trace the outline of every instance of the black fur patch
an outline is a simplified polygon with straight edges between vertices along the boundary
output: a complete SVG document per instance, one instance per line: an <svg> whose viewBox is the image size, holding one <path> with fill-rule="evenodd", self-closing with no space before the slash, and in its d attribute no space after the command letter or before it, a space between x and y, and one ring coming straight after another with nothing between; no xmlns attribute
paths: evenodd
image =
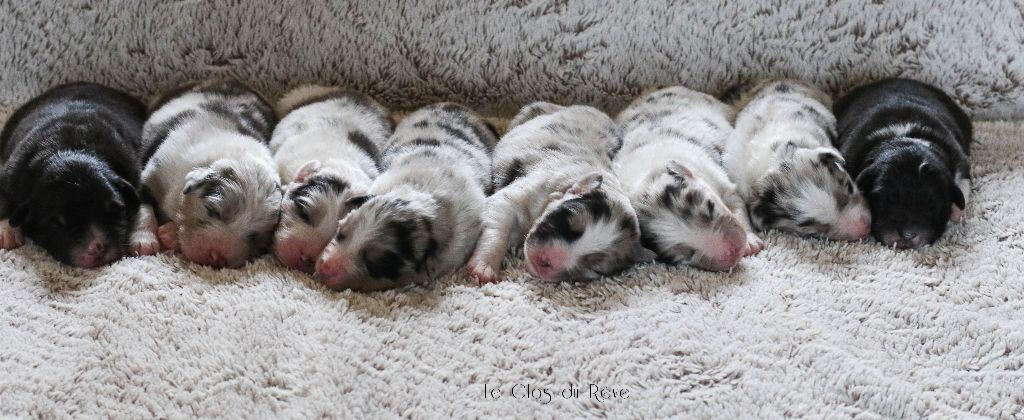
<svg viewBox="0 0 1024 420"><path fill-rule="evenodd" d="M379 168L380 152L377 146L363 133L361 131L353 130L348 133L348 137L351 142L366 153L375 163Z"/></svg>

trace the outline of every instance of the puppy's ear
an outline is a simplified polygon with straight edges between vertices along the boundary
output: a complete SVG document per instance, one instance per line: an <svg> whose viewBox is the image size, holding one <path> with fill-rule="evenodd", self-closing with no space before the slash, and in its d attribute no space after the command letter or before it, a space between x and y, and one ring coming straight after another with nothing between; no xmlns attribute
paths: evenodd
<svg viewBox="0 0 1024 420"><path fill-rule="evenodd" d="M320 170L322 166L320 160L311 160L302 166L296 174L293 182L300 183L305 182L305 180L316 173Z"/></svg>
<svg viewBox="0 0 1024 420"><path fill-rule="evenodd" d="M670 160L666 166L669 174L677 178L684 179L693 177L692 173L689 169L685 167L675 160Z"/></svg>
<svg viewBox="0 0 1024 420"><path fill-rule="evenodd" d="M819 162L826 165L836 163L840 166L845 165L845 160L839 153L832 149L828 148L817 148Z"/></svg>
<svg viewBox="0 0 1024 420"><path fill-rule="evenodd" d="M192 169L186 176L186 181L181 194L187 195L193 193L201 187L211 184L217 176L217 172L210 168L206 167Z"/></svg>
<svg viewBox="0 0 1024 420"><path fill-rule="evenodd" d="M874 185L878 176L878 170L873 166L866 166L855 179L855 183L860 190L865 193L873 192L875 189Z"/></svg>
<svg viewBox="0 0 1024 420"><path fill-rule="evenodd" d="M373 198L373 195L365 194L366 195L361 195L350 198L346 201L346 205L355 208L361 207L365 202Z"/></svg>
<svg viewBox="0 0 1024 420"><path fill-rule="evenodd" d="M138 192L135 187L126 180L122 178L117 178L114 182L114 187L118 192L126 209L137 209L141 202Z"/></svg>
<svg viewBox="0 0 1024 420"><path fill-rule="evenodd" d="M577 195L583 195L599 189L603 181L603 176L600 172L595 172L587 175L577 182L566 191L568 194Z"/></svg>

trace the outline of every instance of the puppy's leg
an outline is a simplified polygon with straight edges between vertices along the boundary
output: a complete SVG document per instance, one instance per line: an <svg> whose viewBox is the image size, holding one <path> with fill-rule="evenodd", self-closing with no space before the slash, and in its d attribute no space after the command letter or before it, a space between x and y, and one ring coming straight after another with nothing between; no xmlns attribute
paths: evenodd
<svg viewBox="0 0 1024 420"><path fill-rule="evenodd" d="M24 240L22 232L19 227L11 226L8 219L0 220L0 249L9 250L18 248L24 245Z"/></svg>
<svg viewBox="0 0 1024 420"><path fill-rule="evenodd" d="M726 194L723 198L725 203L729 208L735 214L741 225L747 234L747 245L743 256L750 256L758 253L765 248L766 244L754 231L750 223L745 203L738 193L734 191Z"/></svg>
<svg viewBox="0 0 1024 420"><path fill-rule="evenodd" d="M964 177L957 173L954 180L957 187L961 192L964 198L965 207L962 209L955 204L952 205L952 209L950 217L950 221L962 223L966 218L967 214L967 205L969 204L970 186L970 182L969 178Z"/></svg>
<svg viewBox="0 0 1024 420"><path fill-rule="evenodd" d="M468 263L467 268L472 276L482 284L500 281L500 267L509 246L509 241L513 234L518 235L527 216L523 209L532 192L523 182L517 182L508 186L489 197L482 217L483 229L474 252Z"/></svg>
<svg viewBox="0 0 1024 420"><path fill-rule="evenodd" d="M169 222L162 225L160 225L157 231L157 235L160 245L163 250L175 251L178 249L177 232L178 228L175 222Z"/></svg>
<svg viewBox="0 0 1024 420"><path fill-rule="evenodd" d="M152 205L143 203L140 207L134 224L133 231L130 238L130 245L132 253L136 256L154 255L160 250L160 246L157 235L157 224L155 212Z"/></svg>

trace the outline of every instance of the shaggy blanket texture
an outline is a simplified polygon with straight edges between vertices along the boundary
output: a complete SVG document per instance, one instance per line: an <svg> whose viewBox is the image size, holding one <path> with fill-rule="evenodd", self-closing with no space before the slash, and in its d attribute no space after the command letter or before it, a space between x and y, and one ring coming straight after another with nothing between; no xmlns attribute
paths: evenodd
<svg viewBox="0 0 1024 420"><path fill-rule="evenodd" d="M167 255L123 260L97 271L62 267L33 245L0 256L0 416L158 418L211 417L556 417L569 416L750 418L778 416L1000 418L1024 417L1024 146L1024 122L978 123L970 217L931 248L898 252L873 243L847 244L767 234L768 248L729 275L647 264L616 278L580 285L532 282L517 261L503 283L479 287L461 273L431 286L368 294L330 292L305 275L286 271L267 257L238 270L211 270ZM123 1L73 0L58 2L0 1L0 108L9 108L62 81L91 79L147 96L182 82L216 76L240 77L273 97L289 87L308 82L337 84L362 90L401 110L440 100L457 100L494 115L508 115L532 99L595 104L613 112L650 85L679 84L712 92L748 78L787 76L810 80L836 93L867 80L898 74L931 82L949 91L978 118L1024 118L1024 6L1015 0L875 2L852 0L764 2L665 2L389 0L357 2ZM594 399L591 384L605 391Z"/></svg>
<svg viewBox="0 0 1024 420"><path fill-rule="evenodd" d="M769 234L767 249L728 275L650 265L586 285L549 285L530 280L519 263L509 269L507 282L479 287L460 273L433 286L376 293L330 292L305 275L284 270L267 257L239 270L213 270L167 256L127 259L96 271L61 267L34 245L0 256L0 414L52 417L112 416L129 418L176 417L355 417L393 415L428 417L692 416L704 418L799 417L1020 417L1024 411L1024 225L1022 123L979 122L970 217L931 248L901 252L870 243L836 243ZM629 390L624 397L590 398L590 385ZM537 398L525 398L527 384ZM571 385L581 392L560 394Z"/></svg>
<svg viewBox="0 0 1024 420"><path fill-rule="evenodd" d="M823 0L706 2L701 1L435 0L393 0L320 2L240 1L73 0L54 2L11 0L0 3L0 106L18 104L57 82L82 79L102 82L143 94L153 94L180 83L212 76L237 76L273 96L294 85L311 82L337 84L360 89L395 107L407 108L442 100L461 101L489 113L509 114L525 103L538 99L593 104L615 110L652 85L678 84L714 93L733 83L752 78L787 76L811 81L835 93L866 81L899 74L942 86L979 118L1024 117L1024 4L1015 0L921 0L907 1Z"/></svg>

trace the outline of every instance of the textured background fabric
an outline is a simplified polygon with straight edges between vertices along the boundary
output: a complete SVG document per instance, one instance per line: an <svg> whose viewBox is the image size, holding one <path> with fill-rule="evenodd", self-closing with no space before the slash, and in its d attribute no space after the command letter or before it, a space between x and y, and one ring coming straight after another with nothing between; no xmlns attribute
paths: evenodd
<svg viewBox="0 0 1024 420"><path fill-rule="evenodd" d="M307 276L281 269L267 257L240 270L210 270L167 256L127 259L96 271L61 267L33 245L0 256L0 415L55 417L297 417L387 414L420 417L685 416L727 418L795 416L866 417L1020 418L1024 408L1024 172L1023 122L980 122L972 161L975 180L967 222L953 227L936 246L914 251L768 235L768 249L729 275L651 265L587 285L545 285L529 280L517 263L504 283L479 287L460 274L431 287L368 294L327 292ZM950 88L979 117L1022 117L1022 14L1017 2L911 2L799 1L709 7L693 4L599 5L606 2L536 2L386 1L311 5L307 2L74 1L39 4L0 0L0 107L9 108L58 81L89 78L148 95L180 81L230 74L254 83L270 95L302 82L338 83L363 89L400 108L443 99L463 100L498 115L536 98L595 103L613 110L647 85L679 82L708 91L747 76L786 75L811 79L835 89L882 75L904 74ZM515 383L554 391L550 404L508 396ZM628 399L599 402L587 397L587 384L629 389ZM570 384L583 388L579 398L562 399L557 393ZM484 384L502 389L502 399L484 398Z"/></svg>
<svg viewBox="0 0 1024 420"><path fill-rule="evenodd" d="M154 417L292 417L378 415L481 417L627 416L648 418L682 414L701 418L800 417L1020 417L1024 410L1024 213L1024 154L1019 141L1024 123L979 123L973 200L966 223L953 227L937 245L915 251L895 251L873 243L847 244L768 234L768 248L729 275L651 265L587 285L545 285L529 280L520 263L510 268L506 282L479 287L461 273L435 286L367 294L327 291L307 276L284 270L267 257L240 270L211 270L168 256L123 260L97 271L60 267L35 246L0 253L0 393L0 415ZM579 398L555 398L547 404L507 396L515 383L559 391L571 384L584 388ZM586 397L587 384L629 389L628 399L599 402ZM501 388L506 396L498 400L484 398L484 385Z"/></svg>
<svg viewBox="0 0 1024 420"><path fill-rule="evenodd" d="M212 76L234 76L252 83L271 96L302 82L336 83L364 90L393 106L407 108L441 100L460 100L487 112L507 114L529 101L539 99L595 104L614 111L651 84L678 84L713 92L742 79L784 75L813 81L834 92L868 80L900 74L936 84L949 91L978 118L1024 117L1024 4L1015 0L929 0L907 1L823 0L705 2L701 1L433 0L392 0L323 2L245 1L74 0L55 2L0 0L0 101L7 105L25 100L56 82L81 79L103 82L148 95L182 82Z"/></svg>

